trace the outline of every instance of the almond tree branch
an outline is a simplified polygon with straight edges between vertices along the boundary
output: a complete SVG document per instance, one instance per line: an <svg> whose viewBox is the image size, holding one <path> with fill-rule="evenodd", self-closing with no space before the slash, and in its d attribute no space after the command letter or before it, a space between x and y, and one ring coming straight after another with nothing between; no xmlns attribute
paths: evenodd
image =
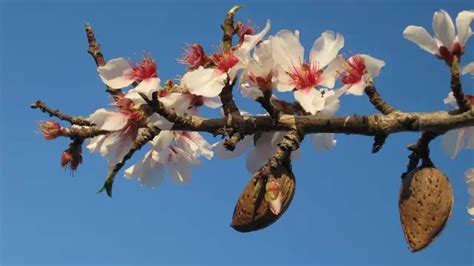
<svg viewBox="0 0 474 266"><path fill-rule="evenodd" d="M451 69L451 89L461 112L463 112L467 111L471 109L471 104L467 97L465 95L463 91L461 82L460 81L460 68L459 63L457 57L454 57Z"/></svg>
<svg viewBox="0 0 474 266"><path fill-rule="evenodd" d="M47 104L40 100L35 101L30 107L33 109L39 109L41 112L46 113L51 117L56 117L61 120L69 122L71 125L86 126L93 126L93 124L85 119L85 118L80 117L76 117L65 114L61 112L57 109L51 109L51 108L47 106Z"/></svg>
<svg viewBox="0 0 474 266"><path fill-rule="evenodd" d="M139 150L148 142L152 140L156 136L160 133L160 129L152 126L148 126L148 127L144 129L139 137L133 142L132 147L126 155L116 164L110 169L103 186L98 192L99 193L105 191L109 197L112 197L112 188L115 177L125 164L127 160L131 158L135 152Z"/></svg>
<svg viewBox="0 0 474 266"><path fill-rule="evenodd" d="M101 135L107 134L110 131L103 130L93 127L82 127L80 128L61 128L61 135L67 137L74 139L78 138L83 139L95 137Z"/></svg>
<svg viewBox="0 0 474 266"><path fill-rule="evenodd" d="M224 145L227 149L232 151L235 149L235 145L244 137L244 133L240 130L241 126L242 117L238 108L233 98L232 92L234 84L234 80L228 78L224 87L219 95L222 103L224 114L228 122L226 126L230 129L229 134L229 138L224 141ZM231 52L232 46L232 38L236 31L234 24L234 15L237 10L241 8L241 6L237 5L230 9L226 15L224 22L222 26L223 32L223 40L222 44L223 53L227 53Z"/></svg>
<svg viewBox="0 0 474 266"><path fill-rule="evenodd" d="M102 66L104 66L106 63L105 59L100 49L100 45L96 40L95 35L92 28L90 24L87 23L84 25L89 46L88 48L88 52L93 58L95 62L97 67ZM114 98L123 95L122 91L119 89L114 89L107 86L106 91L107 92L113 96Z"/></svg>
<svg viewBox="0 0 474 266"><path fill-rule="evenodd" d="M427 167L432 167L433 163L429 157L429 143L441 134L433 132L427 131L422 133L422 134L416 144L409 145L407 148L413 152L409 156L409 161L406 172L402 174L401 179L405 178L406 175L417 167L420 160L422 160L422 166Z"/></svg>
<svg viewBox="0 0 474 266"><path fill-rule="evenodd" d="M275 107L272 103L271 101L272 91L270 90L261 90L263 93L263 97L259 97L256 99L255 99L269 114L269 115L277 121L280 114L280 110Z"/></svg>

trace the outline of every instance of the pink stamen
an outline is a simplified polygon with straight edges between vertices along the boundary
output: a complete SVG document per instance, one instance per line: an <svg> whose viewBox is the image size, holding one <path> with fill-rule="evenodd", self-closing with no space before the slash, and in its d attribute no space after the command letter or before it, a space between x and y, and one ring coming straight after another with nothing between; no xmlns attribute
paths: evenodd
<svg viewBox="0 0 474 266"><path fill-rule="evenodd" d="M218 69L221 73L226 73L234 66L239 62L239 59L231 52L227 52L225 53L215 54L211 56L214 63L215 63Z"/></svg>
<svg viewBox="0 0 474 266"><path fill-rule="evenodd" d="M289 75L292 79L293 84L297 90L305 90L312 89L320 83L322 74L322 70L318 69L317 65L304 63L298 66L293 66L290 70Z"/></svg>
<svg viewBox="0 0 474 266"><path fill-rule="evenodd" d="M362 79L363 75L367 72L365 63L364 59L360 56L356 55L348 59L344 66L344 69L342 73L339 73L339 77L342 83L345 84L354 84L358 82Z"/></svg>
<svg viewBox="0 0 474 266"><path fill-rule="evenodd" d="M238 25L238 30L237 34L239 37L239 43L242 44L244 40L245 35L253 35L255 30L254 31L254 27L253 27L248 24L247 24L240 22Z"/></svg>
<svg viewBox="0 0 474 266"><path fill-rule="evenodd" d="M140 64L134 66L132 71L130 74L130 78L135 80L142 81L151 78L156 78L157 76L157 65L155 60L147 55L146 54L140 63Z"/></svg>
<svg viewBox="0 0 474 266"><path fill-rule="evenodd" d="M188 65L189 68L197 68L200 66L204 66L209 60L209 58L204 51L203 47L199 44L194 44L189 46L182 58L183 59L181 59L177 61L183 64Z"/></svg>

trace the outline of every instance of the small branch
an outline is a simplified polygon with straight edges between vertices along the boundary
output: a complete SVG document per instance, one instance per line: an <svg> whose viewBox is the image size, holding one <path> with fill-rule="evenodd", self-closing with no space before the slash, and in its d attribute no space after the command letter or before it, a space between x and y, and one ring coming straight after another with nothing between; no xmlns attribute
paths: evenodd
<svg viewBox="0 0 474 266"><path fill-rule="evenodd" d="M433 163L429 157L430 150L429 149L429 143L441 134L433 132L426 131L428 132L423 132L416 144L408 145L408 149L413 152L409 155L409 161L406 172L402 174L401 178L404 179L406 175L417 167L420 160L422 160L422 167L432 167Z"/></svg>
<svg viewBox="0 0 474 266"><path fill-rule="evenodd" d="M105 191L109 197L112 197L112 188L115 177L120 170L125 165L126 161L130 159L136 151L140 150L147 142L152 140L156 136L160 133L159 129L155 127L147 127L135 141L133 142L132 147L128 153L123 157L121 161L114 165L114 166L109 172L106 178L103 187L97 192L100 193Z"/></svg>
<svg viewBox="0 0 474 266"><path fill-rule="evenodd" d="M380 151L384 144L388 136L388 134L379 134L374 136L374 142L372 146L372 153L376 153Z"/></svg>
<svg viewBox="0 0 474 266"><path fill-rule="evenodd" d="M95 62L97 67L102 66L104 66L106 63L105 59L100 49L100 45L96 40L95 35L92 28L90 24L86 23L85 23L84 27L85 27L86 34L89 46L88 48L88 52L93 58ZM106 91L110 94L115 98L120 96L123 95L122 91L119 89L114 89L107 86Z"/></svg>
<svg viewBox="0 0 474 266"><path fill-rule="evenodd" d="M273 105L271 101L272 91L270 90L262 90L263 94L263 97L258 97L256 100L269 114L271 117L275 119L277 122L280 114L280 110L276 108Z"/></svg>
<svg viewBox="0 0 474 266"><path fill-rule="evenodd" d="M457 57L454 57L453 62L451 68L451 81L450 86L457 103L461 112L465 112L471 109L471 104L469 100L465 95L463 91L462 86L460 79L460 68L459 63Z"/></svg>
<svg viewBox="0 0 474 266"><path fill-rule="evenodd" d="M74 139L80 138L81 139L85 139L95 137L101 135L107 134L109 132L105 130L101 130L94 127L83 127L81 128L61 128L61 135L67 137Z"/></svg>
<svg viewBox="0 0 474 266"><path fill-rule="evenodd" d="M62 121L66 121L73 125L84 126L93 126L93 124L85 119L85 118L80 117L76 117L65 114L59 111L58 109L54 110L48 107L46 103L45 103L40 100L35 101L30 107L33 109L39 109L41 112L46 113L51 117L56 117Z"/></svg>
<svg viewBox="0 0 474 266"><path fill-rule="evenodd" d="M239 5L236 5L229 10L226 15L224 22L222 26L223 33L223 37L222 41L223 45L223 51L226 52L230 51L232 47L232 38L236 31L234 25L234 16L235 12L241 8L243 7Z"/></svg>
<svg viewBox="0 0 474 266"><path fill-rule="evenodd" d="M367 86L366 86L364 91L369 98L370 101L375 108L383 114L387 115L393 112L398 111L396 109L386 102L384 100L378 92L374 86L372 81L369 81Z"/></svg>

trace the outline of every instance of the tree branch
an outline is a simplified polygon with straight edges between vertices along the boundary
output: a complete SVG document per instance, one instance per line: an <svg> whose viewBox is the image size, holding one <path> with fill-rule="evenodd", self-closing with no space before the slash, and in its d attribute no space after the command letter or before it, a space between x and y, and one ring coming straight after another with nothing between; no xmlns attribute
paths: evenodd
<svg viewBox="0 0 474 266"><path fill-rule="evenodd" d="M465 95L463 92L462 86L460 80L460 68L459 63L457 57L454 57L453 62L451 68L451 89L461 112L465 112L471 109L471 104L469 100Z"/></svg>
<svg viewBox="0 0 474 266"><path fill-rule="evenodd" d="M40 100L35 101L30 107L33 109L39 109L41 112L46 113L51 117L56 117L61 120L66 121L73 125L84 126L93 126L93 124L85 119L85 118L80 117L76 117L65 114L61 112L57 109L54 110L48 107L46 103L45 103Z"/></svg>
<svg viewBox="0 0 474 266"><path fill-rule="evenodd" d="M92 28L90 24L86 23L85 23L84 27L85 27L86 34L88 41L89 46L88 48L88 52L93 58L95 62L97 67L102 66L104 66L106 63L105 59L100 49L100 45L96 40L95 35ZM119 89L114 89L107 86L106 91L110 94L115 98L120 96L123 95L122 91Z"/></svg>
<svg viewBox="0 0 474 266"><path fill-rule="evenodd" d="M120 170L125 165L126 161L130 159L136 151L140 150L147 142L152 140L156 136L160 133L160 129L150 126L145 128L139 137L133 142L132 147L129 151L121 160L121 161L114 165L110 170L106 178L103 187L97 192L100 193L105 191L109 197L112 197L112 188L115 177Z"/></svg>
<svg viewBox="0 0 474 266"><path fill-rule="evenodd" d="M423 132L416 144L409 145L407 148L413 152L409 156L409 161L406 172L402 174L401 178L403 179L413 170L417 167L420 160L422 160L422 167L432 167L433 163L429 157L429 143L441 134L433 132L427 131Z"/></svg>

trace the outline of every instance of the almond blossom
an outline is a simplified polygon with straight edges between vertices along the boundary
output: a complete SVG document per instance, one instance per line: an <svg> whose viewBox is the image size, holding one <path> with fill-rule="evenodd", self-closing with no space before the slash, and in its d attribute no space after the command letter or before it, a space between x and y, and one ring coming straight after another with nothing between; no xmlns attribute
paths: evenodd
<svg viewBox="0 0 474 266"><path fill-rule="evenodd" d="M444 60L449 65L451 66L454 56L460 58L463 53L467 40L472 36L472 30L470 26L474 18L474 10L464 11L460 12L456 18L456 28L449 14L445 10L440 10L434 13L432 26L436 36L432 37L423 27L410 25L404 30L403 34L405 38L417 44L421 48L430 53L435 55L439 58Z"/></svg>
<svg viewBox="0 0 474 266"><path fill-rule="evenodd" d="M346 93L355 95L359 96L363 94L368 81L378 76L382 67L385 65L385 62L372 57L366 54L360 54L349 57L343 67L342 71L339 73L339 77L340 81L345 85L342 87L348 91Z"/></svg>
<svg viewBox="0 0 474 266"><path fill-rule="evenodd" d="M101 108L89 116L89 121L93 123L98 129L108 131L109 133L92 138L86 147L92 152L100 152L101 155L109 157L111 165L116 163L123 158L131 148L133 142L137 137L140 132L142 127L147 123L152 123L156 126L163 129L168 129L172 127L172 123L154 113L150 117L136 104L130 99L123 97L117 100L115 104L119 111L112 111Z"/></svg>
<svg viewBox="0 0 474 266"><path fill-rule="evenodd" d="M214 54L211 58L215 66L209 68L205 68L202 66L195 70L187 72L182 78L181 82L189 89L189 92L195 95L210 97L214 97L219 95L225 85L227 78L231 81L235 79L238 71L246 66L250 59L250 51L262 40L264 36L270 29L271 21L267 19L267 23L265 27L260 33L253 35L246 34L244 37L244 41L234 50L224 51L222 53Z"/></svg>
<svg viewBox="0 0 474 266"><path fill-rule="evenodd" d="M210 160L213 155L210 144L197 132L177 131L171 131L163 130L151 141L152 149L148 151L142 160L125 170L125 178L130 179L137 178L141 184L152 188L158 186L164 178L164 169L167 168L169 174L176 183L189 183L191 176L192 166L201 164L198 158L202 156Z"/></svg>
<svg viewBox="0 0 474 266"><path fill-rule="evenodd" d="M269 40L265 40L258 45L254 50L253 56L247 67L243 72L240 84L241 91L244 96L255 99L263 96L263 91L268 90L272 90L276 85L275 81L276 71L272 54L272 47L271 49L272 42Z"/></svg>
<svg viewBox="0 0 474 266"><path fill-rule="evenodd" d="M468 192L470 196L469 202L467 207L467 211L470 215L474 216L474 168L470 168L472 169L468 169L465 173L465 180L468 187Z"/></svg>
<svg viewBox="0 0 474 266"><path fill-rule="evenodd" d="M160 80L157 73L157 65L155 60L147 55L146 54L139 64L133 64L130 60L123 58L118 58L110 60L103 66L97 68L100 77L105 84L112 89L118 89L127 87L131 85L135 82L139 84L127 93L126 97L140 103L144 103L144 102L137 92L143 93L149 97L153 91L160 89Z"/></svg>
<svg viewBox="0 0 474 266"><path fill-rule="evenodd" d="M161 89L161 95L160 100L165 106L169 108L173 108L176 112L181 113L186 113L194 115L199 115L198 108L202 106L206 106L213 109L218 108L222 105L219 96L212 97L208 97L196 95L184 91L182 92L167 92Z"/></svg>
<svg viewBox="0 0 474 266"><path fill-rule="evenodd" d="M469 149L474 149L474 127L467 127L451 130L445 133L442 138L442 143L444 148L448 153L453 160L460 151L460 150L464 148ZM443 99L445 104L450 104L453 108L458 108L456 100L454 97L452 92L450 92L447 98ZM471 104L474 104L474 96L466 95L466 97L470 100Z"/></svg>
<svg viewBox="0 0 474 266"><path fill-rule="evenodd" d="M336 76L338 70L343 63L343 60L337 56L340 50L344 45L344 39L341 34L330 31L323 32L319 38L314 43L310 53L310 59L306 63L304 60L304 49L299 40L299 31L292 32L287 30L283 30L270 38L272 51L273 59L277 68L276 85L277 89L282 92L294 90L294 97L298 101L305 111L314 114L324 108L324 99L318 87L333 88L335 84Z"/></svg>

